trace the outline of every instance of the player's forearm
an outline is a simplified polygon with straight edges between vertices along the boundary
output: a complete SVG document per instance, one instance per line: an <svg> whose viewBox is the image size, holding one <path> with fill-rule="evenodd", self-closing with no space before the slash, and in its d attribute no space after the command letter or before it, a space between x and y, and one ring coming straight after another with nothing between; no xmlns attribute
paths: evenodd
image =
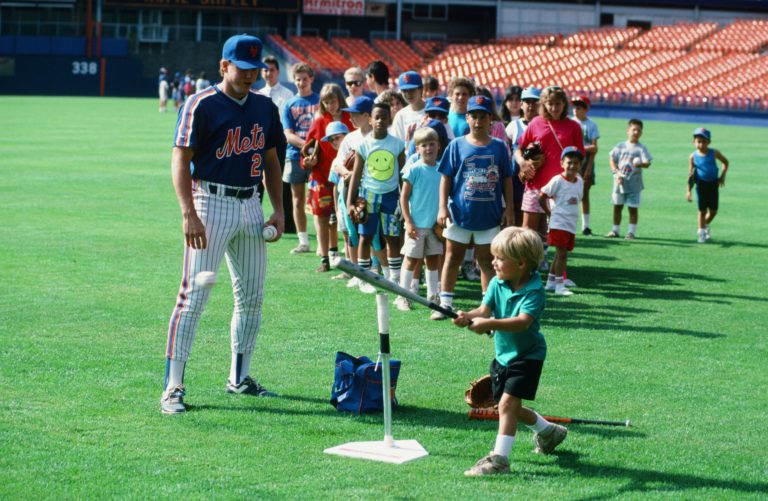
<svg viewBox="0 0 768 501"><path fill-rule="evenodd" d="M305 143L304 139L300 137L292 131L288 129L284 130L284 131L287 142L291 145L299 149L303 147Z"/></svg>
<svg viewBox="0 0 768 501"><path fill-rule="evenodd" d="M509 332L520 332L525 330L530 327L534 319L526 314L521 314L516 317L497 319L489 319L487 328L488 327L493 330Z"/></svg>
<svg viewBox="0 0 768 501"><path fill-rule="evenodd" d="M196 213L193 200L192 191L192 180L190 166L193 150L186 148L173 147L172 156L172 180L174 188L179 204L183 216L187 217L188 215Z"/></svg>

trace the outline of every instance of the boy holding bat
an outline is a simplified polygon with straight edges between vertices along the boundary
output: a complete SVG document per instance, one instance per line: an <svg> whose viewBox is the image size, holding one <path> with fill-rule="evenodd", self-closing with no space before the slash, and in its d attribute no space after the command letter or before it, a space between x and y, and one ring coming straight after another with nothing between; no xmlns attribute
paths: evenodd
<svg viewBox="0 0 768 501"><path fill-rule="evenodd" d="M531 229L516 227L506 227L490 242L495 276L490 283L481 305L468 312L458 311L453 323L479 334L494 330L495 354L490 369L494 399L498 402L499 418L498 432L493 450L464 472L466 476L480 476L509 473L509 454L515 442L518 420L534 431L535 453L549 454L566 438L566 427L549 422L533 410L523 406L522 399L534 401L547 349L545 340L540 330L540 322L545 305L545 292L537 268L543 257L543 245L537 233Z"/></svg>

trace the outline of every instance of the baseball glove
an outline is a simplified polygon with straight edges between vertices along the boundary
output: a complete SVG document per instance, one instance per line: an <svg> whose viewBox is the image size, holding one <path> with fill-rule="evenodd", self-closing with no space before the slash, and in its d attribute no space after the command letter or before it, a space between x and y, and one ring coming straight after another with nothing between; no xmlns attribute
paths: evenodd
<svg viewBox="0 0 768 501"><path fill-rule="evenodd" d="M354 204L352 208L353 210L351 217L353 223L358 224L365 224L368 218L367 203L366 199L362 197L357 197Z"/></svg>
<svg viewBox="0 0 768 501"><path fill-rule="evenodd" d="M470 383L470 387L465 392L464 399L471 408L492 408L497 405L493 397L492 388L492 384L490 375L486 375Z"/></svg>
<svg viewBox="0 0 768 501"><path fill-rule="evenodd" d="M306 141L304 145L300 151L301 158L305 161L309 159L314 160L310 163L315 166L319 158L320 148L318 143L315 138L311 138Z"/></svg>

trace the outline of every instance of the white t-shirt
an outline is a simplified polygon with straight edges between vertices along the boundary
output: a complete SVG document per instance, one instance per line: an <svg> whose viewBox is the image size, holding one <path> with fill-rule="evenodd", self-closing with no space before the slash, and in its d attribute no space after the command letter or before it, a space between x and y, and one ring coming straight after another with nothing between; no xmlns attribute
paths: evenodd
<svg viewBox="0 0 768 501"><path fill-rule="evenodd" d="M335 158L332 163L332 169L338 173L337 166L343 166L344 161L351 151L357 151L360 145L368 134L364 135L363 134L360 129L356 129L345 136L340 145ZM343 192L344 181L343 177L338 184L339 190L339 194Z"/></svg>
<svg viewBox="0 0 768 501"><path fill-rule="evenodd" d="M583 196L583 180L578 174L574 182L568 181L562 174L554 177L540 190L555 201L551 208L551 213L549 227L552 229L557 229L571 233L576 234L580 202Z"/></svg>
<svg viewBox="0 0 768 501"><path fill-rule="evenodd" d="M281 109L284 103L290 99L295 95L290 90L278 83L274 87L270 87L268 84L261 88L257 92L270 98L277 107Z"/></svg>
<svg viewBox="0 0 768 501"><path fill-rule="evenodd" d="M410 105L409 105L399 111L395 116L391 127L389 131L390 134L403 140L406 144L411 141L414 131L421 123L425 114L424 108L418 111L414 111Z"/></svg>

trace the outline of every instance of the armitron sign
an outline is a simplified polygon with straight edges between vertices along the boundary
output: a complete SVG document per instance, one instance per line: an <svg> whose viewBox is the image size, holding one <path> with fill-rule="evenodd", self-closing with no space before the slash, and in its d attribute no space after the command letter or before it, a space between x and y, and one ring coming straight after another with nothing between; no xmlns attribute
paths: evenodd
<svg viewBox="0 0 768 501"><path fill-rule="evenodd" d="M365 0L303 0L303 14L309 14L328 15L361 16L365 15Z"/></svg>

